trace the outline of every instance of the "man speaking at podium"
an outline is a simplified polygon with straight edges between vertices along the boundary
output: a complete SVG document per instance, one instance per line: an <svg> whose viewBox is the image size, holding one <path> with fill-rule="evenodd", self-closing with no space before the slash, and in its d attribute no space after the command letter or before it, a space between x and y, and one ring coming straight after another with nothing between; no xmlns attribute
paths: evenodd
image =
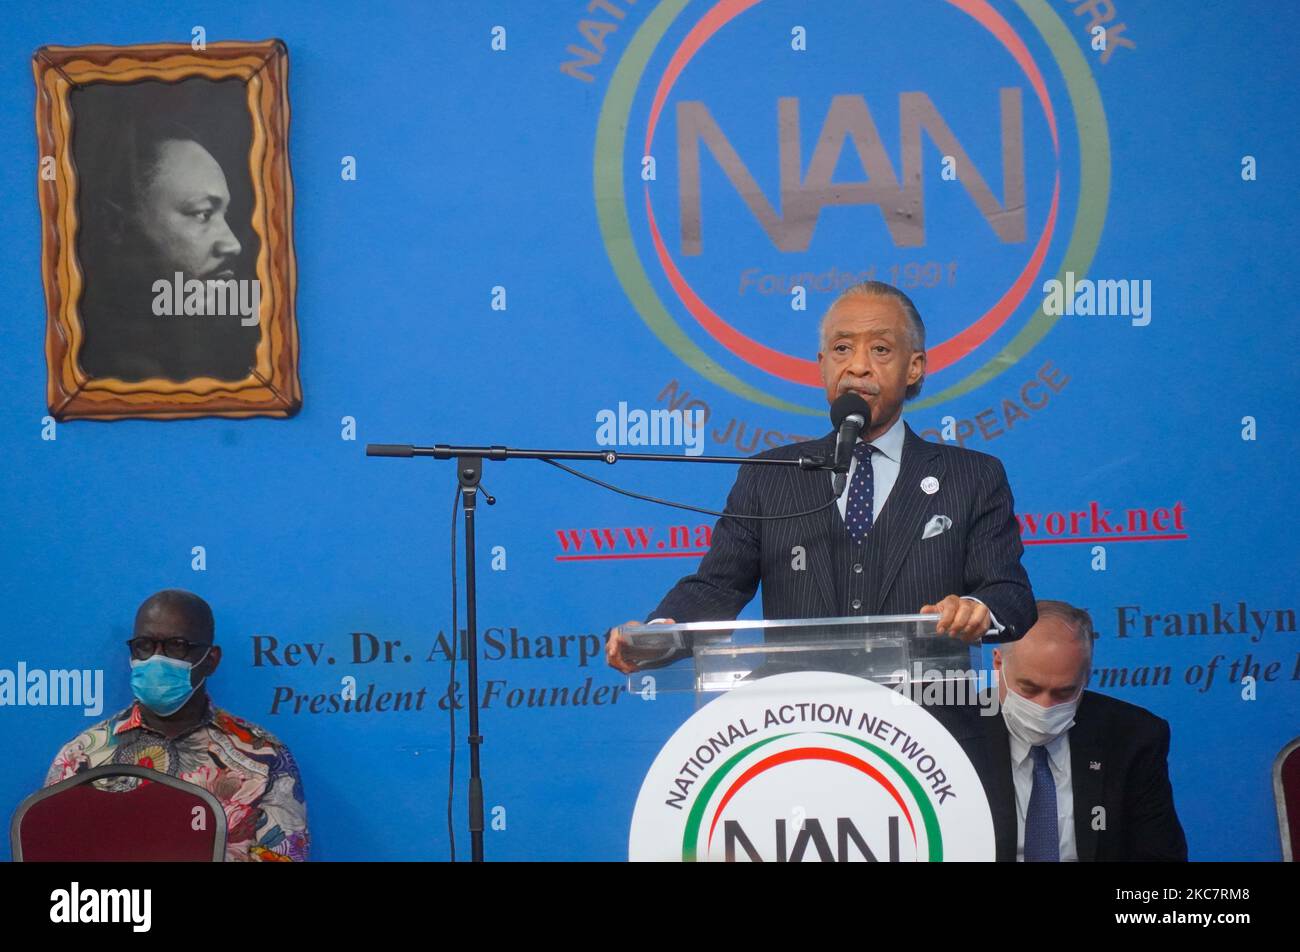
<svg viewBox="0 0 1300 952"><path fill-rule="evenodd" d="M1020 638L1036 620L1035 600L1021 561L1023 550L1004 467L991 455L922 439L901 419L902 404L920 393L926 370L924 325L910 297L891 285L870 281L846 289L823 316L818 361L829 404L855 393L870 407L870 420L854 446L847 482L835 506L801 518L761 520L723 517L716 524L710 547L695 573L680 580L648 617L655 621L682 623L734 619L762 584L763 615L766 619L924 613L939 613L938 632L969 644L994 631L1002 642ZM768 516L814 510L830 501L834 476L828 472L788 466L741 466L724 512ZM838 435L833 432L822 439L776 448L759 456L833 458ZM652 659L639 658L615 627L607 639L607 661L628 674Z"/></svg>

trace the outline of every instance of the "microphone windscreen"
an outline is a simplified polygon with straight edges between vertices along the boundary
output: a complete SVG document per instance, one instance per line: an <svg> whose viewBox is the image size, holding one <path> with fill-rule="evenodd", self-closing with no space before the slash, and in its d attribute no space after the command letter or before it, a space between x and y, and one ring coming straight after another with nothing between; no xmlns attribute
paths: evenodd
<svg viewBox="0 0 1300 952"><path fill-rule="evenodd" d="M870 406L858 393L849 391L843 394L834 401L830 409L830 416L834 427L837 431L849 415L860 414L865 422L864 430L870 429L871 415Z"/></svg>

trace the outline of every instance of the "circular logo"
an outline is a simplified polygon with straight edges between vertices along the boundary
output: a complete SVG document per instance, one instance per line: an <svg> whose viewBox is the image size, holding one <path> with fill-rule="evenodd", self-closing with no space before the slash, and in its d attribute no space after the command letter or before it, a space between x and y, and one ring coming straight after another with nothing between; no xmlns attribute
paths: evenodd
<svg viewBox="0 0 1300 952"><path fill-rule="evenodd" d="M982 785L961 747L932 715L905 697L872 682L841 674L802 672L774 676L738 687L699 710L673 734L648 772L634 809L628 857L635 861L896 861L992 860L995 852L992 819Z"/></svg>
<svg viewBox="0 0 1300 952"><path fill-rule="evenodd" d="M605 96L597 132L594 178L598 217L607 253L626 294L643 321L675 355L709 380L756 403L799 414L825 414L810 318L830 302L809 306L808 295L829 294L864 279L887 280L916 297L929 326L928 375L940 391L910 405L914 410L965 394L1006 370L1048 333L1057 318L1044 313L1036 289L1051 269L1085 275L1099 240L1109 192L1109 144L1099 93L1073 35L1044 0L1019 0L1022 11L1039 34L1066 89L1077 135L1065 136L1045 72L1011 24L984 0L938 0L906 4L906 17L869 6L837 6L816 12L776 0L719 0L686 23L686 0L663 0L648 14L623 53ZM926 63L967 61L951 54L955 44L990 77L988 87L970 90L964 65L938 77ZM771 41L780 29L792 32L789 44ZM1064 195L1074 195L1074 206L1063 216ZM711 213L727 227L709 229Z"/></svg>

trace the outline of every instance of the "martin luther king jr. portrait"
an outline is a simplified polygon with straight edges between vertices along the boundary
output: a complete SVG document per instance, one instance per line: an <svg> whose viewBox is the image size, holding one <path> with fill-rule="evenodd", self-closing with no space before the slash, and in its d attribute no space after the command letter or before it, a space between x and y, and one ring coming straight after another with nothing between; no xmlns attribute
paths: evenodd
<svg viewBox="0 0 1300 952"><path fill-rule="evenodd" d="M255 364L260 331L257 319L260 291L255 272L260 243L251 225L253 190L248 159L252 130L242 82L191 78L179 82L91 83L73 91L70 102L74 118L72 148L79 181L77 255L85 283L79 309L84 336L78 362L88 376L136 381L158 378L180 381L201 377L241 381Z"/></svg>

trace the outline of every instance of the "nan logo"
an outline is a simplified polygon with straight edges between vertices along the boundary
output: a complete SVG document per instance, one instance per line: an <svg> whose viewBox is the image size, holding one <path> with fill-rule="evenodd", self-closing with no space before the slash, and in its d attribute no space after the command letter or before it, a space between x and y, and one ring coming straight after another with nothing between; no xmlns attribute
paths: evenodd
<svg viewBox="0 0 1300 952"><path fill-rule="evenodd" d="M806 862L917 862L991 860L995 857L992 818L981 782L958 742L926 709L880 685L843 674L796 671L742 684L698 710L668 741L649 770L636 803L629 840L629 859L649 861Z"/></svg>
<svg viewBox="0 0 1300 952"><path fill-rule="evenodd" d="M56 889L51 894L50 920L54 923L130 923L134 932L148 932L151 927L151 889L81 889L79 883L74 881L69 889Z"/></svg>

